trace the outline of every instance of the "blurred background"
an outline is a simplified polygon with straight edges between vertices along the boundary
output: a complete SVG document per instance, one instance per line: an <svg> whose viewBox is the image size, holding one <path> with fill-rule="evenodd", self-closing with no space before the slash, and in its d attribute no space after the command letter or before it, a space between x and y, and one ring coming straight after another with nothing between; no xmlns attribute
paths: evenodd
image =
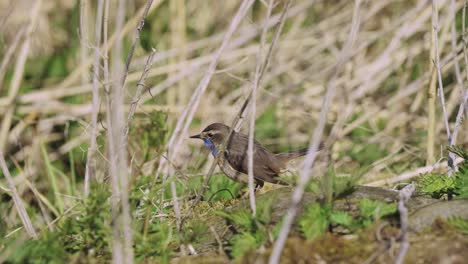
<svg viewBox="0 0 468 264"><path fill-rule="evenodd" d="M2 126L0 145L25 203L36 204L35 191L54 201L54 192L59 192L64 203L69 204L82 193L90 131L92 107L92 67L95 38L96 1L51 0L41 1L37 11L32 0L0 0L0 116ZM328 116L324 139L332 135L331 161L338 174L348 175L365 168L359 183L375 185L394 184L392 179L403 173L445 160L448 143L440 97L435 95L437 84L431 0L380 0L362 2L360 9L360 27L354 46L348 53L350 57L337 79L337 93ZM128 155L132 173L132 183L142 176L155 177L155 172L172 132L208 66L238 8L240 1L217 1L154 0L139 36L125 86L125 103L127 112L152 48L156 50L129 133ZM258 92L255 138L276 153L306 147L318 120L327 84L332 76L341 50L349 34L355 1L296 0L286 15L285 24ZM215 121L230 124L250 91L256 64L266 9L264 1L255 1L231 39L204 94L179 151L172 162L176 169L190 175L206 173L210 165L210 156L199 141L187 139ZM453 131L462 97L462 92L468 81L463 21L464 1L440 0L438 14L438 49L449 127ZM104 79L100 75L99 87L97 178L103 180L107 174ZM123 60L129 51L136 33L135 29L145 9L146 1L136 0L126 2L123 30ZM268 27L267 43L271 42L276 24L286 1L276 1ZM108 45L111 49L115 43L115 19L118 1L110 1ZM468 122L461 122L456 144L468 144ZM249 113L248 109L241 131L247 132ZM9 226L16 224L13 211L6 220ZM12 204L0 202L0 211L5 212ZM0 177L0 189L8 189L5 179ZM23 56L27 57L24 67L18 66ZM431 112L435 118L431 129Z"/></svg>

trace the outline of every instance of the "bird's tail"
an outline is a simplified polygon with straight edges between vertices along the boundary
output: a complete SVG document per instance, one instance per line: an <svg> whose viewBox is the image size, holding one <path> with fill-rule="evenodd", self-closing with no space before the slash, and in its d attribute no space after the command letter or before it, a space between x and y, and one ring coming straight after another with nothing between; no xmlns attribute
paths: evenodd
<svg viewBox="0 0 468 264"><path fill-rule="evenodd" d="M308 151L308 148L304 148L302 149L301 149L285 153L280 153L276 154L276 157L286 162L293 159L306 155Z"/></svg>
<svg viewBox="0 0 468 264"><path fill-rule="evenodd" d="M293 159L306 155L308 151L308 148L303 148L301 149L289 152L284 153L280 153L276 154L276 157L285 162L287 162ZM321 143L318 149L318 151L322 150L325 144Z"/></svg>

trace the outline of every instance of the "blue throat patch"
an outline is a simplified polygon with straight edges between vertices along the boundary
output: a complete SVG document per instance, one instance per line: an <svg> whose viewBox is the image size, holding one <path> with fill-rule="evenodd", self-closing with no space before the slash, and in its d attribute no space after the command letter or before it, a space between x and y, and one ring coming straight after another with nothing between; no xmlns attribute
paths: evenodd
<svg viewBox="0 0 468 264"><path fill-rule="evenodd" d="M214 157L215 156L216 156L218 152L218 150L211 141L205 138L203 138L204 143L205 147L209 149Z"/></svg>

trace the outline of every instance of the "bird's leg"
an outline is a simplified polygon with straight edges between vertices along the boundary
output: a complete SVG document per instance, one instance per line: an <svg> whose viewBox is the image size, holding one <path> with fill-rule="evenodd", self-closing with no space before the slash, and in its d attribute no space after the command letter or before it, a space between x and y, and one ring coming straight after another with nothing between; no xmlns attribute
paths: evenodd
<svg viewBox="0 0 468 264"><path fill-rule="evenodd" d="M261 189L264 185L264 181L258 180L256 180L256 184L255 187L254 192L256 192Z"/></svg>

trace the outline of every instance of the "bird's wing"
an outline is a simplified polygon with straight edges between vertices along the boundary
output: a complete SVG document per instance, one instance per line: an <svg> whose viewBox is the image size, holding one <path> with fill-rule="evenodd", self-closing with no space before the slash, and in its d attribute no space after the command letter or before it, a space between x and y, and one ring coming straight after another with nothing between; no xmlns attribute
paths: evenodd
<svg viewBox="0 0 468 264"><path fill-rule="evenodd" d="M254 177L258 180L274 183L284 183L277 178L282 168L283 162L277 159L274 154L269 153L265 148L255 141L254 152L254 168L253 166ZM248 136L237 132L235 139L237 140L231 142L225 155L231 166L235 169L243 173L248 174L248 157L247 153L248 143Z"/></svg>

